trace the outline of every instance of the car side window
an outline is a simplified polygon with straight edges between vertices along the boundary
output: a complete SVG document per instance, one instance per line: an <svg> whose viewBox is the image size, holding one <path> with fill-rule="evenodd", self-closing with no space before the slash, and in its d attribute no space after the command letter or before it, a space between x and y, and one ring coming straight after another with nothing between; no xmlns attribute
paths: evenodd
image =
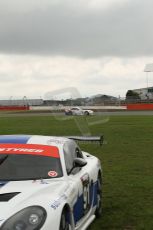
<svg viewBox="0 0 153 230"><path fill-rule="evenodd" d="M78 158L83 158L82 153L80 149L75 142L71 140L71 141L65 143L63 148L64 152L64 156L65 160L66 170L68 174L75 174L80 171L80 168L74 168L73 170L74 163L74 159L80 157Z"/></svg>
<svg viewBox="0 0 153 230"><path fill-rule="evenodd" d="M67 142L63 145L65 146L63 147L64 153L65 163L67 174L68 172L68 175L71 170L73 166L73 158L70 152L69 146Z"/></svg>
<svg viewBox="0 0 153 230"><path fill-rule="evenodd" d="M80 109L78 108L73 108L70 110L76 110L76 111Z"/></svg>
<svg viewBox="0 0 153 230"><path fill-rule="evenodd" d="M76 154L76 157L79 158L83 158L82 152L81 151L79 147L77 146L75 150Z"/></svg>

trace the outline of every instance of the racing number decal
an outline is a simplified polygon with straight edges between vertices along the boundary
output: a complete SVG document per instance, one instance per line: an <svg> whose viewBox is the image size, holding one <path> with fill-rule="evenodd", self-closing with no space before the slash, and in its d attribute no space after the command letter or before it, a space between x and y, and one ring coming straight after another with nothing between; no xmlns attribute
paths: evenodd
<svg viewBox="0 0 153 230"><path fill-rule="evenodd" d="M89 206L89 183L87 186L86 184L83 188L83 195L84 207L85 212L88 208Z"/></svg>
<svg viewBox="0 0 153 230"><path fill-rule="evenodd" d="M81 178L82 183L83 187L83 205L84 213L85 215L88 210L89 210L90 206L90 187L89 180L89 176L88 174L84 174Z"/></svg>

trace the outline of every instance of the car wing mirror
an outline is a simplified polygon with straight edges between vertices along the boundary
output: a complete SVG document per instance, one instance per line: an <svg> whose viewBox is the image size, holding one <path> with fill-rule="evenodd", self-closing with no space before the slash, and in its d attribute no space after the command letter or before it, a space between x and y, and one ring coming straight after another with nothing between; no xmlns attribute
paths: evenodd
<svg viewBox="0 0 153 230"><path fill-rule="evenodd" d="M87 162L85 159L81 158L75 158L74 161L74 167L81 167L81 168L85 166L87 163Z"/></svg>
<svg viewBox="0 0 153 230"><path fill-rule="evenodd" d="M68 173L69 176L75 168L80 168L84 167L87 163L87 161L85 159L81 158L75 158L73 163L73 167L71 169Z"/></svg>

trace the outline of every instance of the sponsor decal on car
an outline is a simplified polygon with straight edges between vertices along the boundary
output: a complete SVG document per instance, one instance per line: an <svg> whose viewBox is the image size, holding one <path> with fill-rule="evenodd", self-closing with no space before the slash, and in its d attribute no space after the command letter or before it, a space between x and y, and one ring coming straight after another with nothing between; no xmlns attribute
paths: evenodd
<svg viewBox="0 0 153 230"><path fill-rule="evenodd" d="M51 209L52 207L55 211L62 203L62 202L66 200L67 198L68 197L64 194L62 195L56 200L55 199L51 205Z"/></svg>
<svg viewBox="0 0 153 230"><path fill-rule="evenodd" d="M53 139L51 139L47 141L48 146L49 145L56 144L58 145L59 144L64 144L65 141L63 140Z"/></svg>
<svg viewBox="0 0 153 230"><path fill-rule="evenodd" d="M32 153L30 152L35 153L40 153L44 151L41 149L34 149L20 148L0 148L0 152L16 152L14 153L19 152L29 152Z"/></svg>
<svg viewBox="0 0 153 230"><path fill-rule="evenodd" d="M49 171L48 174L49 177L57 177L58 175L59 174L55 171Z"/></svg>
<svg viewBox="0 0 153 230"><path fill-rule="evenodd" d="M81 178L82 183L83 187L83 197L84 209L84 213L87 213L90 208L90 183L89 174L87 173L85 173Z"/></svg>
<svg viewBox="0 0 153 230"><path fill-rule="evenodd" d="M59 151L57 147L55 146L50 146L35 144L0 144L0 154L24 154L39 155L52 157L57 158L59 158Z"/></svg>

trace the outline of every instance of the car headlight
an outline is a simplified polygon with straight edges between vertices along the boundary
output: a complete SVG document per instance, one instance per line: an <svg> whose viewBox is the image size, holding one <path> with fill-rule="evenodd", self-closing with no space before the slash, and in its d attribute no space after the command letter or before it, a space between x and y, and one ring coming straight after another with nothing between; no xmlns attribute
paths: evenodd
<svg viewBox="0 0 153 230"><path fill-rule="evenodd" d="M44 208L43 208L39 206L31 206L24 209L23 209L11 217L2 225L1 230L38 230L41 228L44 223L46 219L47 214Z"/></svg>

